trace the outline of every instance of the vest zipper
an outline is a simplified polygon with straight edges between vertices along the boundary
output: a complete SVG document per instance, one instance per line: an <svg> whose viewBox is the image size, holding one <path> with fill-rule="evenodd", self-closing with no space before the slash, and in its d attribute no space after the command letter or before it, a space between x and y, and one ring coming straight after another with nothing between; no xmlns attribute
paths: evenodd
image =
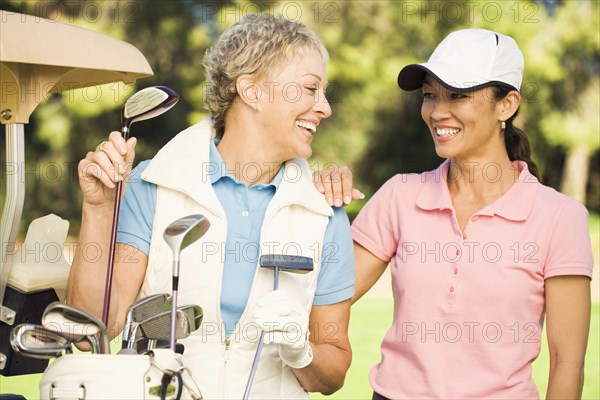
<svg viewBox="0 0 600 400"><path fill-rule="evenodd" d="M229 351L231 343L230 339L228 338L224 340L224 346L225 344L224 350L223 361L224 359L223 368L223 372L221 380L220 390L221 394L220 393L220 398L225 398L225 385L226 379L227 365L229 358Z"/></svg>

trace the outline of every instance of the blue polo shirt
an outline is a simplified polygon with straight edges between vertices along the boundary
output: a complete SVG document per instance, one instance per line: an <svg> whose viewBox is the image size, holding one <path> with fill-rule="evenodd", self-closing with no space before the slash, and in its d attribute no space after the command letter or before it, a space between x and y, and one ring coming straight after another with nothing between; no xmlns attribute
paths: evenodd
<svg viewBox="0 0 600 400"><path fill-rule="evenodd" d="M221 313L228 337L233 331L246 306L259 256L260 233L266 210L281 182L284 171L283 167L271 182L265 185L261 183L248 187L226 171L225 164L213 140L210 147L210 162L217 168L210 168L209 175L212 186L226 214L228 228L225 246L221 301ZM325 234L322 255L321 271L318 278L316 292L313 305L321 305L334 304L350 298L354 292L354 260L353 245L348 218L343 208L334 208L334 215L330 218ZM148 160L142 162L133 170L124 196L121 203L117 241L134 246L149 255L153 219L156 206L157 185L141 180L141 174L148 164Z"/></svg>

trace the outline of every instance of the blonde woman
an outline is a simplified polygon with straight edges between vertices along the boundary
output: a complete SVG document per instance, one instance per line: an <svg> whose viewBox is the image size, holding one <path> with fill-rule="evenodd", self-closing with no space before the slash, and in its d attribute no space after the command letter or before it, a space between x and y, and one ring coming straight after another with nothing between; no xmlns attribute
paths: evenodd
<svg viewBox="0 0 600 400"><path fill-rule="evenodd" d="M121 210L110 324L122 325L127 307L138 297L170 291L170 250L162 238L163 229L175 219L193 213L205 214L212 226L206 235L187 250L182 262L179 304L200 304L204 310L203 327L185 341L184 363L190 368L205 398L242 398L261 329L270 340L264 347L251 393L251 398L307 398L307 392L333 393L341 387L352 357L347 332L354 278L354 263L348 219L343 209L330 207L314 186L306 159L312 155L311 143L320 123L333 113L325 97L328 54L320 39L304 25L266 14L247 16L223 33L204 60L210 84L205 101L211 117L179 133L149 161L142 162L130 176L124 167L134 160L135 138L125 143L118 132L112 132L107 142L80 162L80 183L84 196L80 249L92 241L107 249L116 179L129 180ZM68 286L68 301L99 315L106 261L90 262L77 250ZM281 274L278 291L272 292L273 273L258 267L258 257L267 252L305 255L314 259L314 271L305 275ZM112 178L110 172L114 162L123 167L119 176Z"/></svg>

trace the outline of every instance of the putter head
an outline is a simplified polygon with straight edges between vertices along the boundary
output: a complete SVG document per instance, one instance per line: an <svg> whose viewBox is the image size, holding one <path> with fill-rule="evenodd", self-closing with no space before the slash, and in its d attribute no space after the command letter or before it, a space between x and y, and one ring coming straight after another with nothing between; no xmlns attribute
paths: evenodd
<svg viewBox="0 0 600 400"><path fill-rule="evenodd" d="M132 123L153 118L167 111L175 105L179 99L179 95L169 88L162 86L153 86L141 90L128 97L122 110L122 123L123 127L128 129Z"/></svg>
<svg viewBox="0 0 600 400"><path fill-rule="evenodd" d="M184 249L202 237L207 232L210 227L210 222L202 214L195 214L180 218L174 221L166 227L164 232L163 237L172 250L174 254L179 254Z"/></svg>
<svg viewBox="0 0 600 400"><path fill-rule="evenodd" d="M70 338L60 333L47 330L43 326L35 324L20 324L13 328L10 333L10 342L11 346L14 350L32 358L41 359L49 359L61 356L63 352L72 353L72 347Z"/></svg>
<svg viewBox="0 0 600 400"><path fill-rule="evenodd" d="M268 254L260 256L260 268L266 268L273 269L277 268L281 271L285 271L294 273L303 274L313 271L314 267L313 259L309 257L277 254Z"/></svg>

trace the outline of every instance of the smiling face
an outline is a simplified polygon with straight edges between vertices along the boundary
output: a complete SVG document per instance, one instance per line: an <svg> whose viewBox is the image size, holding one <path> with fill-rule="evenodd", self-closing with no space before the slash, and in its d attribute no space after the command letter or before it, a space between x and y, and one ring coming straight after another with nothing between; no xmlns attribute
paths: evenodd
<svg viewBox="0 0 600 400"><path fill-rule="evenodd" d="M273 159L283 162L296 157L307 158L312 155L311 143L315 132L322 119L327 118L333 113L324 94L327 86L326 73L326 68L320 53L311 50L306 52L301 56L294 57L280 65L258 82L260 89L257 103L258 111L255 116L262 135L266 136Z"/></svg>
<svg viewBox="0 0 600 400"><path fill-rule="evenodd" d="M467 93L452 92L444 87L428 74L422 86L423 99L421 111L422 117L429 128L433 138L437 154L443 158L456 158L464 161L482 159L493 159L506 154L503 136L500 127L500 121L507 118L502 118L502 102L495 101L491 87Z"/></svg>

